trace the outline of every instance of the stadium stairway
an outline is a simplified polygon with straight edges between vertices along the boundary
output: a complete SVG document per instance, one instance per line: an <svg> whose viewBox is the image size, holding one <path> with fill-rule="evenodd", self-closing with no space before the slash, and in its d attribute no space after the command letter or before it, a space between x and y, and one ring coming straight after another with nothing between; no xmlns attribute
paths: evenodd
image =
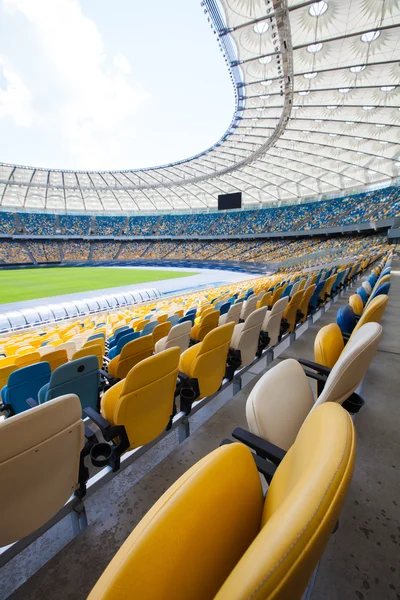
<svg viewBox="0 0 400 600"><path fill-rule="evenodd" d="M394 259L392 265L392 285L387 309L382 319L383 335L379 348L362 385L362 395L367 404L356 417L357 445L356 466L348 497L340 518L339 528L330 541L318 569L311 600L389 600L400 597L399 576L400 513L399 486L400 454L398 439L400 427L399 395L400 381L400 260ZM38 566L38 560L44 560L65 543L69 523L62 522L5 566L0 573L0 599L4 599L19 585L19 589L9 596L12 600L85 599L94 584L119 547L151 506L187 469L218 446L222 439L229 437L236 426L246 427L245 412L246 399L265 368L262 360L243 376L243 389L233 398L223 393L191 419L191 436L179 446L177 432L165 439L96 494L88 507L89 527L40 568L30 579L23 583ZM355 288L346 293L288 349L270 364L269 369L284 358L293 357L313 359L313 346L316 333L322 326L335 321L337 309L347 303ZM175 583L179 586L179 572Z"/></svg>

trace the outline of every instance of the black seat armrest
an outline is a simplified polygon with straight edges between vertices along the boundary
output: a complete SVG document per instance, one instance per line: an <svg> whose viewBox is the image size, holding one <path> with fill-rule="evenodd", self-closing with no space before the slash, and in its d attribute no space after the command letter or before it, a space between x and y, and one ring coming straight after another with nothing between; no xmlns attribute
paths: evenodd
<svg viewBox="0 0 400 600"><path fill-rule="evenodd" d="M344 341L347 342L350 338L351 334L344 332L342 332L342 336Z"/></svg>
<svg viewBox="0 0 400 600"><path fill-rule="evenodd" d="M272 462L277 466L278 466L286 454L286 451L256 435L238 426L232 433L233 437L255 451L257 455Z"/></svg>
<svg viewBox="0 0 400 600"><path fill-rule="evenodd" d="M321 383L321 384L325 384L327 380L327 377L319 373L316 373L307 369L304 368L303 370L306 376L311 378Z"/></svg>
<svg viewBox="0 0 400 600"><path fill-rule="evenodd" d="M95 411L93 408L88 407L84 409L83 410L83 411L90 419L93 422L100 428L102 432L106 429L111 428L111 424L107 420L103 418L101 414Z"/></svg>
<svg viewBox="0 0 400 600"><path fill-rule="evenodd" d="M313 370L320 374L328 376L330 374L331 370L331 369L325 366L306 359L300 359L302 358L296 360L300 363L300 364Z"/></svg>

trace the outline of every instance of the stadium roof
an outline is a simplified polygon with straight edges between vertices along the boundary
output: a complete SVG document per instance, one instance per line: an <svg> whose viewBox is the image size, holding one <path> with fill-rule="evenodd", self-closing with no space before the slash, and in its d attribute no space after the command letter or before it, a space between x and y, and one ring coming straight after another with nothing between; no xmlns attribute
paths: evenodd
<svg viewBox="0 0 400 600"><path fill-rule="evenodd" d="M326 0L302 2L295 0L223 0L217 5L216 0L203 0L202 7L213 28L231 74L236 100L236 109L229 129L219 141L209 149L184 161L147 169L101 172L48 170L0 164L0 204L4 207L57 210L94 211L178 211L215 208L218 193L243 191L245 206L258 206L320 198L326 194L342 195L352 190L391 182L400 175L400 6L398 0Z"/></svg>

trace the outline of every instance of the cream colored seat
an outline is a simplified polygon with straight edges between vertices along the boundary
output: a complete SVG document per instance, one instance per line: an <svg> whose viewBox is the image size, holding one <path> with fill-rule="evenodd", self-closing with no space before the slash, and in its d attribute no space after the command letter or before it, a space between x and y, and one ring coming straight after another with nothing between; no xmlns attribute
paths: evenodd
<svg viewBox="0 0 400 600"><path fill-rule="evenodd" d="M327 377L322 391L316 400L301 364L294 359L284 360L265 373L253 389L246 403L246 416L248 425L251 432L285 450L289 449L293 443L300 428L310 412L323 403L328 402L344 403L357 389L366 373L376 351L382 332L382 327L376 323L368 323L355 334L348 343L334 366Z"/></svg>
<svg viewBox="0 0 400 600"><path fill-rule="evenodd" d="M265 500L259 475L251 451L242 444L234 443L216 449L193 466L170 487L141 520L103 573L87 600L301 600L311 577L331 536L347 494L353 472L356 448L354 426L348 414L338 405L323 405L313 414L297 437L295 444L275 469Z"/></svg>
<svg viewBox="0 0 400 600"><path fill-rule="evenodd" d="M240 314L240 319L244 321L245 321L250 314L256 309L257 302L259 298L258 297L258 296L253 294L253 295L248 298L249 299L244 302L243 302L241 306L242 306Z"/></svg>
<svg viewBox="0 0 400 600"><path fill-rule="evenodd" d="M10 544L30 534L50 520L62 507L78 486L79 471L81 451L84 446L84 428L81 403L76 395L71 394L60 397L0 422L0 484L2 491L2 509L3 517L0 529L0 547Z"/></svg>
<svg viewBox="0 0 400 600"><path fill-rule="evenodd" d="M191 321L187 321L176 325L170 329L169 334L156 342L155 347L155 353L158 353L172 347L179 347L182 354L189 346L191 327Z"/></svg>
<svg viewBox="0 0 400 600"><path fill-rule="evenodd" d="M263 322L267 311L266 307L255 310L249 315L244 323L237 324L234 330L230 348L240 351L241 365L242 367L250 365L253 361L257 353L261 328Z"/></svg>
<svg viewBox="0 0 400 600"><path fill-rule="evenodd" d="M266 333L267 333L270 339L269 345L273 346L277 344L280 333L280 328L283 315L289 301L289 297L286 296L276 301L271 310L266 313L262 326L261 330Z"/></svg>
<svg viewBox="0 0 400 600"><path fill-rule="evenodd" d="M238 304L234 304L229 308L228 312L220 316L219 321L219 326L232 322L238 325L242 308L242 303L236 303Z"/></svg>
<svg viewBox="0 0 400 600"><path fill-rule="evenodd" d="M68 358L68 360L72 360L73 355L78 349L74 341L70 340L61 344L57 347L57 350L66 350Z"/></svg>

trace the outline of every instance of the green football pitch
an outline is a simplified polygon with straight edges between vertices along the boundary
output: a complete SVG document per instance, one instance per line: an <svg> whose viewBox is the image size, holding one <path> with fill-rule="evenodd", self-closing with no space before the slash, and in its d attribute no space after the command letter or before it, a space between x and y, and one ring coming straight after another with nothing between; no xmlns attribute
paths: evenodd
<svg viewBox="0 0 400 600"><path fill-rule="evenodd" d="M97 267L65 267L63 268L42 268L6 270L0 270L0 304L29 300L61 295L130 285L190 276L197 274L193 272L120 268L114 267L107 268Z"/></svg>

